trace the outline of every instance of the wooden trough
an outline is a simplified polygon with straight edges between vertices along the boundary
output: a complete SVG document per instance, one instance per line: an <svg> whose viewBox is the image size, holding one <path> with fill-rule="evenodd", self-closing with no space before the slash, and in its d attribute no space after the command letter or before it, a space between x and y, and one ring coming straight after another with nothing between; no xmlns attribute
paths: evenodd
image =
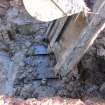
<svg viewBox="0 0 105 105"><path fill-rule="evenodd" d="M77 19L76 20L76 16L67 17L54 21L50 23L49 28L46 34L50 42L49 47L49 51L53 51L55 54L57 59L57 63L55 67L55 72L56 74L60 74L62 77L66 77L68 75L73 74L70 76L74 75L74 69L76 65L79 61L81 58L86 52L93 43L94 41L101 32L105 27L105 0L100 0L102 1L97 0L95 5L98 8L95 8L96 15L95 13L92 17L91 15L91 19L88 23L87 20L87 16L86 18L81 14L79 15ZM97 5L98 4L96 3L101 4L97 6Z"/></svg>

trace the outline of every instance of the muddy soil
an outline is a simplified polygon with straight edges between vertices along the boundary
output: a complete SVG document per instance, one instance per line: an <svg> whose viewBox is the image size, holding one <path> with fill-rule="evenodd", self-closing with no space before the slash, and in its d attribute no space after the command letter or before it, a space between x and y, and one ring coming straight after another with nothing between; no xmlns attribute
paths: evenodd
<svg viewBox="0 0 105 105"><path fill-rule="evenodd" d="M46 97L61 96L65 96L69 95L67 90L65 89L65 85L59 77L55 76L53 69L54 65L56 64L56 60L54 54L52 53L48 53L47 46L48 48L48 42L46 38L46 32L49 25L49 23L44 23L34 19L26 12L20 0L13 0L9 1L8 2L10 7L5 9L6 14L2 14L3 16L2 18L1 16L0 38L1 42L0 43L0 95L5 95L27 99L28 98L41 98Z"/></svg>
<svg viewBox="0 0 105 105"><path fill-rule="evenodd" d="M26 12L20 0L12 0L8 1L5 1L9 3L9 7L5 9L4 14L1 14L0 21L0 95L5 95L22 98L24 99L31 98L38 98L38 99L46 97L50 97L59 96L64 97L81 98L96 97L101 98L105 98L105 69L104 71L105 65L105 31L101 33L99 37L97 39L94 44L84 56L81 60L79 64L77 66L78 74L79 72L78 77L71 80L68 78L67 80L63 80L59 77L54 74L53 68L56 63L56 59L53 53L49 53L47 49L48 45L48 42L46 36L46 32L49 25L49 23L44 23L34 19ZM90 7L93 5L93 2L87 2Z"/></svg>

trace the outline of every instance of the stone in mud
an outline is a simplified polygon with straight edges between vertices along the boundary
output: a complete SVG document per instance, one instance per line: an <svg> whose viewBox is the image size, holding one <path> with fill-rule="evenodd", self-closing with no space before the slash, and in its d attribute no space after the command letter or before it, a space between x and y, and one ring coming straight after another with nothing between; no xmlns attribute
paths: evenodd
<svg viewBox="0 0 105 105"><path fill-rule="evenodd" d="M8 52L9 50L8 45L2 41L0 41L0 51Z"/></svg>
<svg viewBox="0 0 105 105"><path fill-rule="evenodd" d="M40 86L36 88L33 92L33 96L37 96L38 100L39 99L46 97L54 97L56 92L56 91L53 87L45 86Z"/></svg>
<svg viewBox="0 0 105 105"><path fill-rule="evenodd" d="M23 66L24 64L23 59L24 61L24 52L20 52L22 51L15 53L14 58L13 56L13 61L17 64Z"/></svg>
<svg viewBox="0 0 105 105"><path fill-rule="evenodd" d="M101 95L102 94L105 98L105 83L103 83L100 88Z"/></svg>
<svg viewBox="0 0 105 105"><path fill-rule="evenodd" d="M17 25L16 28L20 34L25 35L31 35L36 33L37 31L36 26L35 28L33 24L22 24L24 25L20 24L22 25Z"/></svg>
<svg viewBox="0 0 105 105"><path fill-rule="evenodd" d="M8 12L7 13L7 19L8 21L12 21L12 19L17 17L19 14L19 10L16 8L9 8Z"/></svg>
<svg viewBox="0 0 105 105"><path fill-rule="evenodd" d="M69 97L70 97L70 94L68 90L66 89L62 89L58 91L57 95L62 97L66 97L64 96Z"/></svg>
<svg viewBox="0 0 105 105"><path fill-rule="evenodd" d="M28 67L28 66L25 67L21 67L23 68L19 67L19 68L18 72L17 72L15 80L14 85L15 86L23 84L24 86L24 84L28 84L33 82L33 80L35 80L37 76L36 71L37 70L33 67L29 67L31 66Z"/></svg>
<svg viewBox="0 0 105 105"><path fill-rule="evenodd" d="M31 43L32 42L26 41L25 44L26 47L30 47Z"/></svg>
<svg viewBox="0 0 105 105"><path fill-rule="evenodd" d="M46 46L42 44L34 44L32 47L33 50L35 54L48 54L47 50L47 46Z"/></svg>
<svg viewBox="0 0 105 105"><path fill-rule="evenodd" d="M0 16L4 16L6 14L7 10L9 7L9 1L7 0L0 0Z"/></svg>
<svg viewBox="0 0 105 105"><path fill-rule="evenodd" d="M40 56L36 56L34 62L36 66L37 79L38 78L43 78L41 79L48 78L54 78L55 76L54 72L50 64L51 61L49 60L49 56L42 56L44 57Z"/></svg>
<svg viewBox="0 0 105 105"><path fill-rule="evenodd" d="M30 98L28 97L33 97L31 96L33 92L32 84L26 84L28 85L24 85L24 89L23 87L20 93L20 96L25 99Z"/></svg>
<svg viewBox="0 0 105 105"><path fill-rule="evenodd" d="M40 44L36 43L37 44L34 43L29 49L28 53L26 54L31 55L44 55L48 54L47 47L46 45L42 44L38 43Z"/></svg>

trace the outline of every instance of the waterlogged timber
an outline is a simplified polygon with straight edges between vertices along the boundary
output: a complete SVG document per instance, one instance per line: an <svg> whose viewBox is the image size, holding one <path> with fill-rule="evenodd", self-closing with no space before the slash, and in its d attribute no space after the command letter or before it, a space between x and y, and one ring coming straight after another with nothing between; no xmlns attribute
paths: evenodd
<svg viewBox="0 0 105 105"><path fill-rule="evenodd" d="M54 27L52 29L49 34L50 43L49 48L52 47L50 48L54 51L58 61L56 66L55 69L56 74L59 74L65 77L69 74L72 74L72 70L74 71L75 66L79 61L81 58L92 44L99 34L103 31L105 27L104 22L105 17L103 13L104 13L104 0L100 5L98 10L97 7L95 11L96 13L87 23L88 17L84 17L83 14L79 14L79 16L74 16L73 18L69 17L65 22L65 25L64 23L60 25L56 25L59 21L59 20L54 23ZM58 34L56 34L52 35L52 32L58 33L56 32L58 31L57 28L58 30L60 26L61 30ZM62 23L63 21L61 20L65 20L65 18L64 18L60 20ZM96 3L97 5L97 2Z"/></svg>

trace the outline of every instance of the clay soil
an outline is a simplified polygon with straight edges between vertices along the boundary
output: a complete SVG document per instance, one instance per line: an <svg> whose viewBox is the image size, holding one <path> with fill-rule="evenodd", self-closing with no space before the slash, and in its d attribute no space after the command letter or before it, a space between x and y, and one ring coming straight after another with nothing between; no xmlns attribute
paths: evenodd
<svg viewBox="0 0 105 105"><path fill-rule="evenodd" d="M27 99L31 98L42 99L46 97L52 97L59 96L65 98L78 98L83 100L86 99L94 98L103 99L105 98L105 31L102 32L96 40L93 45L83 57L77 66L78 73L78 77L76 80L75 77L72 81L68 79L65 81L55 75L53 70L54 66L56 63L56 59L54 54L53 53L48 53L47 48L49 43L46 37L46 32L48 28L49 24L50 23L44 23L37 20L33 18L26 12L22 3L20 0L0 0L0 4L1 3L6 6L6 8L1 5L0 6L0 10L3 11L0 15L0 95L5 95L17 98ZM92 8L95 2L95 1L90 0L86 0L87 3L90 8Z"/></svg>

